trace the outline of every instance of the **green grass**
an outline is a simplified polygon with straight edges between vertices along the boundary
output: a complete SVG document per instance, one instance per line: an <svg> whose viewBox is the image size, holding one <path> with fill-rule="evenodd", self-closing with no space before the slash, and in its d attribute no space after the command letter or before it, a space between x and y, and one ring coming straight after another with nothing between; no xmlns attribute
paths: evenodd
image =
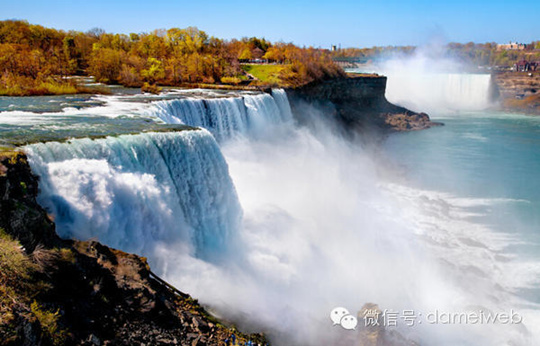
<svg viewBox="0 0 540 346"><path fill-rule="evenodd" d="M242 65L242 69L248 73L252 74L256 78L265 83L272 84L281 84L281 81L279 77L280 72L287 66L285 65L275 65L245 64L247 65Z"/></svg>
<svg viewBox="0 0 540 346"><path fill-rule="evenodd" d="M0 272L0 332L11 323L14 317L12 311L17 304L23 304L28 300L26 295L31 295L33 291L33 285L32 278L34 273L38 267L26 256L19 243L8 235L0 228L0 262L2 265Z"/></svg>
<svg viewBox="0 0 540 346"><path fill-rule="evenodd" d="M26 254L18 241L9 235L2 229L0 229L0 338L0 345L7 340L7 344L15 344L18 339L17 324L20 318L39 322L45 344L51 345L63 345L67 334L59 325L60 314L58 309L51 311L36 300L38 293L48 289L49 285L37 277L44 278L43 273L56 265L58 261L73 262L73 253L68 249L45 249L38 246L30 256Z"/></svg>

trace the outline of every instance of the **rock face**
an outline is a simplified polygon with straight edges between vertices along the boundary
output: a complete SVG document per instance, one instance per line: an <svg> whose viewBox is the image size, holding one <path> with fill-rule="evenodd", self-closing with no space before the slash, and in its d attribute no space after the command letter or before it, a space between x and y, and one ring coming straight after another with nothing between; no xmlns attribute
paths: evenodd
<svg viewBox="0 0 540 346"><path fill-rule="evenodd" d="M8 151L4 153L0 153L0 227L19 240L28 252L32 252L38 244L46 244L52 246L58 243L59 239L56 235L54 225L52 221L48 219L46 212L37 204L36 199L38 191L38 183L37 178L33 175L27 162L25 154L18 152Z"/></svg>
<svg viewBox="0 0 540 346"><path fill-rule="evenodd" d="M498 73L493 75L493 79L498 89L499 97L503 99L514 98L522 98L533 95L540 92L540 73L531 73L531 75L526 72L505 72L503 73Z"/></svg>
<svg viewBox="0 0 540 346"><path fill-rule="evenodd" d="M151 270L145 258L112 249L95 241L70 241L60 239L54 231L54 225L45 212L36 202L39 181L31 172L23 153L10 152L0 154L0 200L1 226L5 232L20 242L29 258L42 268L32 275L33 286L39 287L25 298L23 294L4 317L0 313L0 345L49 345L53 344L82 345L223 345L233 334L238 342L252 341L255 345L268 343L262 334L246 335L224 325L205 311L195 300L158 278ZM52 318L54 322L54 333L51 332Z"/></svg>
<svg viewBox="0 0 540 346"><path fill-rule="evenodd" d="M516 111L540 115L540 72L507 72L494 74L492 79L496 88L500 103L502 109L509 111Z"/></svg>
<svg viewBox="0 0 540 346"><path fill-rule="evenodd" d="M387 78L383 76L373 75L350 75L345 78L338 78L325 81L312 83L299 88L287 90L293 113L301 120L307 116L302 110L307 104L323 110L323 112L339 120L348 127L361 130L375 130L384 132L401 131L408 131L424 129L442 124L431 122L428 115L424 113L415 113L405 108L394 105L387 101L385 97L386 84Z"/></svg>

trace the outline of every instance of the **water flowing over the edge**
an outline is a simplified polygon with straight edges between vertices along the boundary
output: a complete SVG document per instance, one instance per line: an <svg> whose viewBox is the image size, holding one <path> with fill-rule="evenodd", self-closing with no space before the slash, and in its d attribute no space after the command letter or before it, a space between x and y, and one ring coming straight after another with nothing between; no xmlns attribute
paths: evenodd
<svg viewBox="0 0 540 346"><path fill-rule="evenodd" d="M32 169L40 178L40 191L39 202L54 216L58 233L65 238L89 239L95 237L107 244L128 251L144 253L157 242L183 243L198 257L207 259L225 252L235 236L241 217L241 210L234 187L230 178L227 165L214 138L205 130L164 133L150 133L95 139L75 139L66 143L52 142L33 144L25 147Z"/></svg>
<svg viewBox="0 0 540 346"><path fill-rule="evenodd" d="M236 135L260 135L270 126L290 121L292 120L292 115L287 97L284 90L274 89L271 95L264 93L253 95L246 95L242 97L236 97L205 99L190 98L159 101L154 103L155 107L149 111L149 115L157 117L166 123L175 124L183 124L207 128L220 142Z"/></svg>
<svg viewBox="0 0 540 346"><path fill-rule="evenodd" d="M487 74L460 74L438 73L424 73L389 72L385 73L388 77L386 95L387 99L391 102L399 104L417 111L425 111L429 112L445 110L450 111L473 110L481 110L490 107L491 103L490 84L491 86L491 75Z"/></svg>
<svg viewBox="0 0 540 346"><path fill-rule="evenodd" d="M515 266L494 260L507 241L493 240L491 232L454 218L452 205L447 205L442 197L416 196L416 190L404 190L404 203L395 200L396 185L381 195L372 160L361 149L327 130L327 126L314 126L313 130L297 127L290 131L276 131L263 138L252 138L260 130L267 134L270 127L292 118L285 92L276 89L272 95L265 94L209 100L190 99L155 102L149 107L177 104L169 112L163 107L163 116L184 116L185 107L210 103L228 119L222 128L210 128L221 141L227 163L212 135L207 130L128 135L95 140L83 139L62 143L51 142L26 146L32 168L41 178L39 202L54 215L59 235L81 239L96 237L107 245L148 256L155 271L175 285L234 317L236 313L244 314L280 335L276 344L358 344L354 334L334 327L328 320L328 312L338 304L357 310L367 301L374 301L384 308L460 311L470 304L495 310L513 306L507 290L520 285L507 279ZM447 330L426 324L418 329L421 340L442 345L469 344L469 340L482 340L484 344L498 344L500 340L509 340L517 345L527 345L527 335L515 326L485 326L476 332L463 325ZM434 251L440 256L431 256L431 247L417 241L418 233L427 239L440 240L441 248ZM227 261L203 261L225 253L243 260L239 268ZM202 121L217 114L209 112L193 119ZM438 260L452 264L449 271L438 265ZM237 188L244 208L244 218L237 197ZM432 207L423 218L425 204ZM262 118L262 128L256 128L257 120ZM227 165L237 186L232 184ZM239 246L234 247L238 230Z"/></svg>
<svg viewBox="0 0 540 346"><path fill-rule="evenodd" d="M180 242L198 257L208 259L218 256L234 245L235 235L241 223L242 210L224 158L216 141L206 129L168 133L150 133L109 137L102 139L76 139L65 143L53 142L33 144L25 147L32 169L41 178L39 202L54 216L59 235L66 238L88 239L96 237L108 245L128 251L147 254L154 244L161 242ZM286 94L283 90L272 90L272 95L264 93L239 97L208 99L185 98L155 102L150 109L151 116L157 116L167 123L181 123L207 128L219 141L238 135L251 136L268 132L269 127L292 121L292 115Z"/></svg>

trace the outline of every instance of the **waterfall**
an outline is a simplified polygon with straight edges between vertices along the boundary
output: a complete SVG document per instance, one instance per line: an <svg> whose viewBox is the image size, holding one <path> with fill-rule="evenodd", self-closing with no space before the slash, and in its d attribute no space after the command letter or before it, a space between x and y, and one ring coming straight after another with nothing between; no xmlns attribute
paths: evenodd
<svg viewBox="0 0 540 346"><path fill-rule="evenodd" d="M225 160L215 139L221 141L238 135L251 136L266 133L270 127L292 121L292 113L284 90L274 90L272 94L262 93L237 97L206 99L186 98L158 101L151 105L149 114L167 123L182 123L209 129L163 133L146 133L94 139L75 139L64 143L52 142L33 144L25 147L32 169L41 178L39 202L54 216L58 232L64 238L90 239L97 238L108 245L128 251L145 254L159 242L188 244L189 250L198 258L209 259L229 249L241 222L242 211Z"/></svg>
<svg viewBox="0 0 540 346"><path fill-rule="evenodd" d="M225 252L233 239L241 218L241 209L229 174L227 165L214 138L205 130L163 133L148 133L96 139L75 139L65 143L53 142L34 144L25 147L32 169L40 178L40 188L39 203L54 216L58 234L65 238L89 239L96 238L110 246L137 253L148 253L152 246L159 242L188 244L188 248L198 257L208 259Z"/></svg>
<svg viewBox="0 0 540 346"><path fill-rule="evenodd" d="M288 99L286 92L282 89L272 89L272 95L280 111L281 116L283 121L288 121L292 119L293 117Z"/></svg>
<svg viewBox="0 0 540 346"><path fill-rule="evenodd" d="M449 110L453 111L468 110L481 110L490 107L490 90L491 76L488 74L467 74L445 73L414 73L392 72L387 74L388 78L387 85L386 96L389 101L412 109L416 111L432 111Z"/></svg>
<svg viewBox="0 0 540 346"><path fill-rule="evenodd" d="M361 344L361 335L333 325L328 317L333 307L344 306L354 315L369 301L388 311L414 311L418 319L433 311L502 311L521 306L528 323L516 326L508 324L456 325L416 324L414 333L405 323L396 332L415 342L440 345L491 344L527 345L538 338L534 322L540 320L537 311L524 308L526 301L515 299L511 292L533 286L538 275L535 261L515 267L514 254L505 251L519 239L493 232L481 222L485 207L491 210L491 201L475 200L446 192L429 191L396 184L402 177L395 165L382 162L357 139L345 138L331 128L322 112L308 110L310 126L291 126L292 115L285 91L273 89L272 94L246 94L242 97L206 99L186 98L149 103L133 102L127 114L148 114L167 123L182 123L207 129L162 133L147 133L34 144L25 147L33 173L40 177L39 203L54 217L58 232L63 238L96 239L110 246L146 256L153 270L176 287L189 293L227 319L268 331L272 344L330 345ZM461 109L477 105L467 98L476 92L483 99L490 76L459 75L417 76L417 89L406 87L416 79L389 79L388 98L399 97L420 102L420 106L443 104ZM88 126L87 118L75 113L76 124ZM471 150L466 146L451 150Z"/></svg>
<svg viewBox="0 0 540 346"><path fill-rule="evenodd" d="M167 123L177 123L206 128L220 141L231 138L236 135L255 136L265 133L269 127L292 121L292 115L290 107L285 91L278 89L272 90L272 95L265 93L240 97L234 97L207 99L190 98L158 101L154 103L154 107L148 114L157 117Z"/></svg>

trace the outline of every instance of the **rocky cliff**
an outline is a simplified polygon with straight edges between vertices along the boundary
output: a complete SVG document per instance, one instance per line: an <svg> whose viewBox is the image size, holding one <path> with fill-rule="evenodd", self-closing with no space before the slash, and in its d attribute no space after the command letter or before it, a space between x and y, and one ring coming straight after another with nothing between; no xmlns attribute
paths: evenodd
<svg viewBox="0 0 540 346"><path fill-rule="evenodd" d="M323 110L327 114L339 120L348 127L361 130L374 130L386 132L397 131L407 131L424 129L441 124L431 122L428 115L424 113L415 113L405 108L394 105L386 100L385 95L387 77L375 75L361 75L351 74L344 78L339 78L313 83L294 89L287 90L293 113L302 120L306 112L299 111L308 104Z"/></svg>
<svg viewBox="0 0 540 346"><path fill-rule="evenodd" d="M0 154L0 279L0 345L223 345L234 334L235 341L243 343L252 341L254 345L267 343L263 335L246 335L226 326L206 312L195 300L166 283L152 272L145 258L109 248L95 241L70 241L59 239L54 230L54 224L36 201L38 189L38 180L31 172L24 153L7 151Z"/></svg>
<svg viewBox="0 0 540 346"><path fill-rule="evenodd" d="M501 109L509 111L516 111L540 115L540 72L506 72L494 74L492 79L495 85L497 94L499 98Z"/></svg>

